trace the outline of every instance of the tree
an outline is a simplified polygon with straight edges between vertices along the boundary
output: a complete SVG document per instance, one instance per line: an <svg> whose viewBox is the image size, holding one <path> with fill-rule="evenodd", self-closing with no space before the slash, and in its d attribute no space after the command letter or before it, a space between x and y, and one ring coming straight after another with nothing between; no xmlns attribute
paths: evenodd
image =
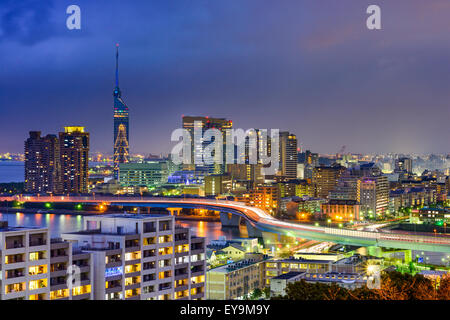
<svg viewBox="0 0 450 320"><path fill-rule="evenodd" d="M440 284L439 287L437 291L437 299L442 300L450 300L450 276L445 276L440 280Z"/></svg>
<svg viewBox="0 0 450 320"><path fill-rule="evenodd" d="M250 298L253 300L259 299L263 294L262 290L258 288L256 288L252 293Z"/></svg>
<svg viewBox="0 0 450 320"><path fill-rule="evenodd" d="M266 299L269 299L270 297L270 287L265 287L263 290L263 292L265 296Z"/></svg>
<svg viewBox="0 0 450 320"><path fill-rule="evenodd" d="M442 278L438 291L432 281L420 275L403 274L399 272L393 271L382 274L380 289L370 289L366 286L364 286L350 290L342 287L335 283L330 285L318 282L314 283L310 283L303 280L293 283L287 283L286 297L278 297L274 299L305 300L435 300L439 299L444 300L450 300L450 276Z"/></svg>
<svg viewBox="0 0 450 320"><path fill-rule="evenodd" d="M347 300L349 299L349 295L348 290L342 287L341 287L335 283L332 283L324 294L325 298L325 300Z"/></svg>
<svg viewBox="0 0 450 320"><path fill-rule="evenodd" d="M361 287L357 288L348 291L349 296L349 300L380 300L380 296L376 290L369 289L366 285Z"/></svg>
<svg viewBox="0 0 450 320"><path fill-rule="evenodd" d="M335 284L329 285L317 282L313 283L309 283L302 279L303 280L293 283L288 283L286 289L286 299L293 300L344 300L348 298L348 294L346 289L342 288Z"/></svg>

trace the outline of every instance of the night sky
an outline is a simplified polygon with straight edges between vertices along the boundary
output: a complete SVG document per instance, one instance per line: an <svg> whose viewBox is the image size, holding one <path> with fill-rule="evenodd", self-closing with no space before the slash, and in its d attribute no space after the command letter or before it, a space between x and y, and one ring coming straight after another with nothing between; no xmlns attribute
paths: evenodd
<svg viewBox="0 0 450 320"><path fill-rule="evenodd" d="M386 152L447 153L450 149L449 129L450 107L450 0L369 0L160 0L154 1L0 0L0 152L23 152L23 143L31 129L45 133L58 133L64 125L84 125L91 134L91 150L111 153L113 144L113 102L115 43L120 42L120 85L123 98L130 108L130 145L132 153L157 153L169 151L174 144L170 142L171 131L181 126L181 115L206 115L232 119L236 128L277 128L295 133L304 148L323 153L335 153L345 144L348 151L365 153ZM369 4L379 4L382 11L382 31L371 31L366 28L366 9ZM81 6L82 29L73 31L66 29L66 7L72 4Z"/></svg>

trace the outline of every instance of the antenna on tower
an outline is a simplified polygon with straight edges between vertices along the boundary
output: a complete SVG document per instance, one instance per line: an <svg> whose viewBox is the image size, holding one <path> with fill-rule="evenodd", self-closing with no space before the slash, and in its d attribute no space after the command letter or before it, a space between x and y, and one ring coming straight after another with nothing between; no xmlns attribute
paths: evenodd
<svg viewBox="0 0 450 320"><path fill-rule="evenodd" d="M119 58L119 43L116 43L116 86L118 89L119 85L118 68Z"/></svg>

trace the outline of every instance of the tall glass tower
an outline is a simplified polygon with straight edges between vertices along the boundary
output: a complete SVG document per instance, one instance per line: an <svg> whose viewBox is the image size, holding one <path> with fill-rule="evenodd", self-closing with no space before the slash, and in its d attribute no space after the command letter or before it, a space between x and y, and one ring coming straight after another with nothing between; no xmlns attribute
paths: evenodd
<svg viewBox="0 0 450 320"><path fill-rule="evenodd" d="M118 68L119 50L119 46L120 45L116 44L116 85L113 93L114 99L114 175L115 179L118 179L119 163L127 163L129 160L129 111L127 106L121 97L121 92L119 86Z"/></svg>

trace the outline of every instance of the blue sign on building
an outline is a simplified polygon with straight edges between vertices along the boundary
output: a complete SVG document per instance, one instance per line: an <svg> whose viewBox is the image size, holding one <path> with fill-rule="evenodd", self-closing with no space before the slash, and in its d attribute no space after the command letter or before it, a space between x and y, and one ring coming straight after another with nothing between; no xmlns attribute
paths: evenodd
<svg viewBox="0 0 450 320"><path fill-rule="evenodd" d="M121 266L119 267L114 267L105 269L105 275L106 277L111 276L115 276L124 274L123 273L123 267Z"/></svg>

